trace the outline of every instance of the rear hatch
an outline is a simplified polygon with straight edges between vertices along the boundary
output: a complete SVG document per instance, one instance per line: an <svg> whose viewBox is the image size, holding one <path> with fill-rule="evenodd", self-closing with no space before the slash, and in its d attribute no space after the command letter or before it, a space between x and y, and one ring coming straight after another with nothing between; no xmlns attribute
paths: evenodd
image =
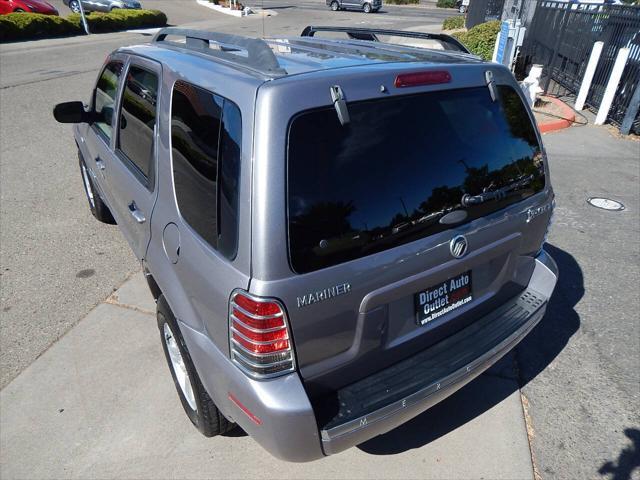
<svg viewBox="0 0 640 480"><path fill-rule="evenodd" d="M258 278L251 282L252 293L280 298L287 309L299 371L311 396L315 398L385 368L442 340L505 302L524 288L531 272L532 258L543 242L547 217L528 218L531 206L548 204L550 191L545 188L546 170L541 144L529 114L513 84L497 85L494 95L482 81L475 85L456 88L394 89L391 95L347 101L350 123L342 124L333 105L310 108L290 116L285 137L279 137L286 145L286 199L264 202L254 196L255 220L254 261ZM258 195L278 186L276 164L265 159L265 165L257 160L254 175ZM287 232L283 242L261 249L260 241L281 224ZM279 259L286 264L270 271L271 278L264 272ZM477 69L476 80L484 80L483 70ZM284 217L273 211L283 207Z"/></svg>

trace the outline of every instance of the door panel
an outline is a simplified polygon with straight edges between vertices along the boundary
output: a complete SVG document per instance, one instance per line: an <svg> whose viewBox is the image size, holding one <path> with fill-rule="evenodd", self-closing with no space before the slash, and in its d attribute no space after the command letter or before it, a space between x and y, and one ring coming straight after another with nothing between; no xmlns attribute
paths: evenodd
<svg viewBox="0 0 640 480"><path fill-rule="evenodd" d="M161 65L155 62L132 56L122 85L117 117L115 149L111 154L105 170L109 188L113 195L112 212L134 252L139 259L143 258L150 238L150 219L156 196L155 181L156 162L157 112L159 101L159 83L161 76Z"/></svg>

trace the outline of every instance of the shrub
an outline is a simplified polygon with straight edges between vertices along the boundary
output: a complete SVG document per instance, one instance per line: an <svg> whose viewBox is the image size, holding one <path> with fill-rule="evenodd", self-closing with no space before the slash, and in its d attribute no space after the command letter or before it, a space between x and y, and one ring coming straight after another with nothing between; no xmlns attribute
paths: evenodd
<svg viewBox="0 0 640 480"><path fill-rule="evenodd" d="M455 16L447 18L443 21L443 30L450 30L461 29L465 27L465 16Z"/></svg>
<svg viewBox="0 0 640 480"><path fill-rule="evenodd" d="M60 36L77 34L81 32L79 26L72 24L64 18L56 16L32 13L13 13L0 16L0 42Z"/></svg>
<svg viewBox="0 0 640 480"><path fill-rule="evenodd" d="M485 60L491 60L493 53L497 37L501 27L501 22L496 20L480 24L465 32L457 32L452 35L466 46L472 53L481 57Z"/></svg>
<svg viewBox="0 0 640 480"><path fill-rule="evenodd" d="M14 13L0 16L0 42L37 39L80 34L84 32L79 14L72 14L65 18L56 16L28 13ZM109 13L100 13L94 12L86 15L91 33L104 33L133 28L158 27L166 25L167 18L165 14L157 10L121 10L117 9Z"/></svg>
<svg viewBox="0 0 640 480"><path fill-rule="evenodd" d="M385 3L388 4L404 5L415 4L419 4L419 0L385 0Z"/></svg>
<svg viewBox="0 0 640 480"><path fill-rule="evenodd" d="M437 0L436 6L440 8L454 8L456 3L456 0Z"/></svg>
<svg viewBox="0 0 640 480"><path fill-rule="evenodd" d="M91 33L104 33L127 29L135 28L156 27L165 26L167 21L166 15L162 12L157 10L137 10L115 9L109 13L92 12L85 16ZM66 18L81 29L82 27L80 14L71 14Z"/></svg>

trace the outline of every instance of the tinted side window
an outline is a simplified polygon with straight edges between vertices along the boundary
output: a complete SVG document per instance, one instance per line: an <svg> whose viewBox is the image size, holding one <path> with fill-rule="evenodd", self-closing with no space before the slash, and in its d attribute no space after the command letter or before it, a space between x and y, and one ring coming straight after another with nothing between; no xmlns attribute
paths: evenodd
<svg viewBox="0 0 640 480"><path fill-rule="evenodd" d="M104 69L99 79L94 95L93 103L96 116L95 126L107 139L111 139L112 135L112 130L113 116L115 105L116 93L119 79L123 69L123 64L120 62L110 62Z"/></svg>
<svg viewBox="0 0 640 480"><path fill-rule="evenodd" d="M224 100L223 120L220 143L220 176L218 229L219 233L218 246L219 251L228 258L235 258L237 246L238 212L238 201L240 170L241 118L240 109L230 101Z"/></svg>
<svg viewBox="0 0 640 480"><path fill-rule="evenodd" d="M182 216L201 237L228 258L234 259L237 247L238 188L240 167L240 112L233 103L198 87L182 82L177 82L174 88L172 103L172 143L173 171L177 202Z"/></svg>
<svg viewBox="0 0 640 480"><path fill-rule="evenodd" d="M158 80L156 74L135 66L131 66L127 74L123 95L119 128L118 148L134 165L146 180L150 176L154 151L154 131L156 119L156 111Z"/></svg>

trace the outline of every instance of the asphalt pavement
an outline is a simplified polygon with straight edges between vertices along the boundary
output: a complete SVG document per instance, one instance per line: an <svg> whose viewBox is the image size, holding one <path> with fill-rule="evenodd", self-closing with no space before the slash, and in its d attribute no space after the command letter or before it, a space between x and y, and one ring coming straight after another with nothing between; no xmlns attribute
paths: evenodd
<svg viewBox="0 0 640 480"><path fill-rule="evenodd" d="M531 419L531 436L534 461L543 479L582 479L593 478L640 479L640 292L638 288L640 271L640 140L620 139L612 127L577 126L543 136L549 155L552 181L556 194L557 206L547 248L559 266L559 282L545 318L517 349L520 381ZM599 196L616 200L625 204L625 210L619 212L597 209L587 203L587 198Z"/></svg>

